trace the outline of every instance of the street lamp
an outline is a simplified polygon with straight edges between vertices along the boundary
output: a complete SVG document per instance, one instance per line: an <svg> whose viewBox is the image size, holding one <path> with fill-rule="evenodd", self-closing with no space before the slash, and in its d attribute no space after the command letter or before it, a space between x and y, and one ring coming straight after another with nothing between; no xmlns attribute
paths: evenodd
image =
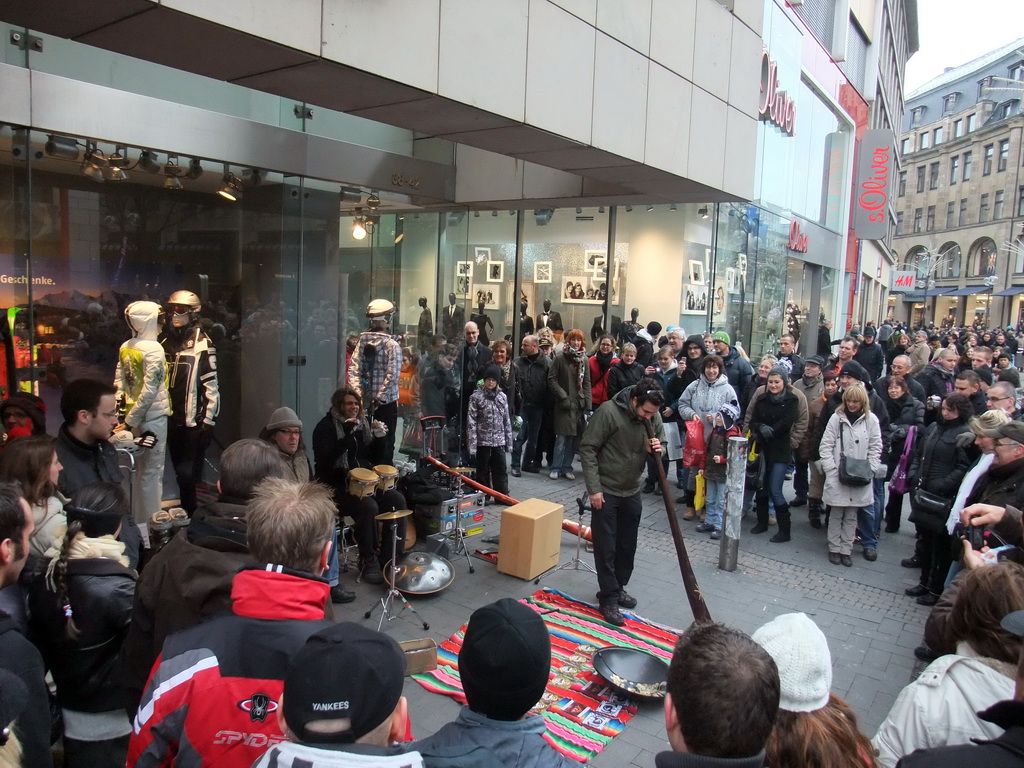
<svg viewBox="0 0 1024 768"><path fill-rule="evenodd" d="M947 267L953 261L947 255L953 248L943 252L927 249L922 254L918 256L915 263L918 281L923 277L925 290L924 297L924 307L919 328L923 330L925 323L925 315L927 311L929 289L935 288L935 275L939 269Z"/></svg>

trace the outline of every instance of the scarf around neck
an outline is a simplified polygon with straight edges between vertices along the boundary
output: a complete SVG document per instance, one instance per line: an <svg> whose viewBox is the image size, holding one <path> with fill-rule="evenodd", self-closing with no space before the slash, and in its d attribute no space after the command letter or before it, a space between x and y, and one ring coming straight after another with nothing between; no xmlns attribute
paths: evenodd
<svg viewBox="0 0 1024 768"><path fill-rule="evenodd" d="M83 559L107 559L116 561L125 567L130 567L129 561L125 554L125 544L119 541L111 535L106 535L94 538L88 537L83 533L78 533L72 541L68 553L68 560ZM46 552L44 556L49 558L46 574L47 583L52 586L56 566L63 552L65 539L59 539Z"/></svg>
<svg viewBox="0 0 1024 768"><path fill-rule="evenodd" d="M566 344L563 349L564 354L572 361L576 363L579 386L582 388L585 375L585 371L587 364L587 357L584 352L575 350L570 345Z"/></svg>

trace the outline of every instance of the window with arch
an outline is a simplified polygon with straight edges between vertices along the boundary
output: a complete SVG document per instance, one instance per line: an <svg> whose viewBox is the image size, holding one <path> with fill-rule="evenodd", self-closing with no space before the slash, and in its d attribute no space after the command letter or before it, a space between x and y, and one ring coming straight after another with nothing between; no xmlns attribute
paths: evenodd
<svg viewBox="0 0 1024 768"><path fill-rule="evenodd" d="M942 245L939 250L941 257L944 261L943 267L938 270L937 276L941 278L959 278L961 274L962 264L962 255L960 247L957 243L950 241Z"/></svg>
<svg viewBox="0 0 1024 768"><path fill-rule="evenodd" d="M927 257L928 253L924 246L915 246L909 250L904 258L903 267L904 271L914 270L918 278L922 279L926 278L928 271Z"/></svg>
<svg viewBox="0 0 1024 768"><path fill-rule="evenodd" d="M968 258L967 277L983 277L995 274L997 250L995 242L989 237L978 239L971 247Z"/></svg>

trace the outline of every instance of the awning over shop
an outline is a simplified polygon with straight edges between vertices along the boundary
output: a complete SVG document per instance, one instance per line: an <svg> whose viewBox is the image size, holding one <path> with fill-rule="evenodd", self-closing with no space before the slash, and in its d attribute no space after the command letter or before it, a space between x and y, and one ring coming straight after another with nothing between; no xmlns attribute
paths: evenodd
<svg viewBox="0 0 1024 768"><path fill-rule="evenodd" d="M1012 286L1014 287L1007 288L1001 291L993 293L993 296L1011 296L1018 295L1024 292L1024 286Z"/></svg>
<svg viewBox="0 0 1024 768"><path fill-rule="evenodd" d="M956 289L948 292L944 295L951 297L956 296L966 296L978 294L987 294L990 290L985 286L968 286L967 287Z"/></svg>

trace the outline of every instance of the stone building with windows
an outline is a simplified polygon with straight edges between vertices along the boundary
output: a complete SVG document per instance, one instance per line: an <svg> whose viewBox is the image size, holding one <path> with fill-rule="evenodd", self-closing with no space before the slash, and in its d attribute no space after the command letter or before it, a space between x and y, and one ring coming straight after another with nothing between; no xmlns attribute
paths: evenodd
<svg viewBox="0 0 1024 768"><path fill-rule="evenodd" d="M949 69L908 96L900 141L901 164L895 194L897 221L895 248L900 256L899 271L916 273L916 285L889 299L893 317L916 326L921 324L1016 325L1024 321L1024 159L1022 148L1024 81L1024 37L968 63Z"/></svg>

